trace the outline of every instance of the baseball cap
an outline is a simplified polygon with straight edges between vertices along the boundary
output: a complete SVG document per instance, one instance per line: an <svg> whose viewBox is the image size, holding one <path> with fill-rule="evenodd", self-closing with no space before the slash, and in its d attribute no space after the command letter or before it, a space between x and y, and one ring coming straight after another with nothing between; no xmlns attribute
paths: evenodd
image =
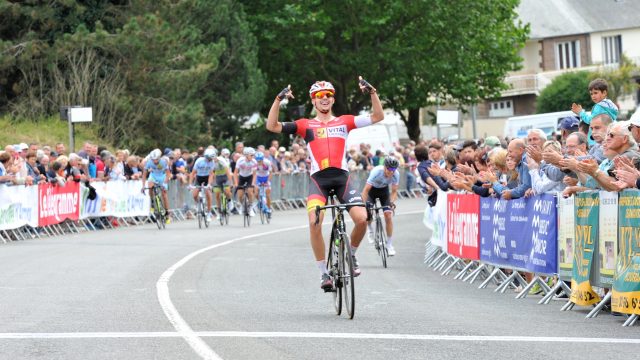
<svg viewBox="0 0 640 360"><path fill-rule="evenodd" d="M278 150L278 152L284 153L286 150L286 148L282 146L280 146Z"/></svg>
<svg viewBox="0 0 640 360"><path fill-rule="evenodd" d="M19 146L21 150L26 150L30 147L25 143L20 143Z"/></svg>
<svg viewBox="0 0 640 360"><path fill-rule="evenodd" d="M569 116L562 118L560 123L559 125L559 129L564 130L568 130L577 129L579 125L580 121L579 118L572 116Z"/></svg>
<svg viewBox="0 0 640 360"><path fill-rule="evenodd" d="M485 139L484 144L487 146L494 147L501 146L501 143L497 136L490 136L486 138Z"/></svg>
<svg viewBox="0 0 640 360"><path fill-rule="evenodd" d="M631 125L638 127L640 127L640 110L638 110L631 116L630 120L629 120Z"/></svg>

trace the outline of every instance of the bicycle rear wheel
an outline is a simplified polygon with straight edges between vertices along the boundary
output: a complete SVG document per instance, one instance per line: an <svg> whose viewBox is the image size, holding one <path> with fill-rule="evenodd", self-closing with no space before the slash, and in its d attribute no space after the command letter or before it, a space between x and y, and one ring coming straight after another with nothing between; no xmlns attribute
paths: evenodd
<svg viewBox="0 0 640 360"><path fill-rule="evenodd" d="M259 205L259 209L261 224L265 224L266 218L264 203L260 199Z"/></svg>
<svg viewBox="0 0 640 360"><path fill-rule="evenodd" d="M387 268L388 251L386 247L386 236L384 228L381 221L380 217L377 217L376 222L376 230L375 241L377 242L379 250L379 254L381 258L383 267Z"/></svg>
<svg viewBox="0 0 640 360"><path fill-rule="evenodd" d="M330 275L333 280L334 285L333 298L334 307L337 315L341 315L342 309L342 284L340 278L339 262L338 258L339 258L333 235L331 236L329 244L329 249L327 259L327 269Z"/></svg>
<svg viewBox="0 0 640 360"><path fill-rule="evenodd" d="M355 312L355 292L353 268L353 257L351 249L349 236L345 234L341 234L340 245L341 271L341 281L343 285L343 292L345 305L349 319L353 319Z"/></svg>

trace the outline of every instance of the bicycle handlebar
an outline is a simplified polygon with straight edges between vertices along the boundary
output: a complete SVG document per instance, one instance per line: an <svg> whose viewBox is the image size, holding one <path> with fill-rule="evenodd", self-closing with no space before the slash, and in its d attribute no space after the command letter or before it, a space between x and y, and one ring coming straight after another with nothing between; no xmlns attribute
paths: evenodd
<svg viewBox="0 0 640 360"><path fill-rule="evenodd" d="M328 205L320 206L316 206L315 211L316 216L315 225L319 225L319 217L320 211L333 208L341 210L345 210L349 207L358 206L363 207L367 207L367 204L362 202L358 202L360 203L340 204Z"/></svg>

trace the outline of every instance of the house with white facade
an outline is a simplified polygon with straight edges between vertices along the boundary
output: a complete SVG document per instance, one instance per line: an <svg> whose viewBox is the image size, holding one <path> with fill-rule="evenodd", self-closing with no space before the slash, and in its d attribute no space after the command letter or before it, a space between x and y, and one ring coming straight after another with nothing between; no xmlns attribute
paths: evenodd
<svg viewBox="0 0 640 360"><path fill-rule="evenodd" d="M503 92L500 99L484 101L478 104L476 114L476 133L479 138L489 135L501 135L508 117L535 114L537 97L544 88L550 84L555 77L568 71L595 70L603 66L616 67L623 54L640 65L640 0L521 0L518 10L519 18L525 23L531 24L529 38L519 55L523 58L522 68L508 75L505 81L511 88ZM620 99L621 114L626 114L639 106L640 92L636 91ZM471 111L463 116L463 126L460 130L462 138L473 138ZM458 129L447 129L442 136L454 131ZM429 138L434 135L425 133L424 138ZM576 91L589 91L586 89L576 89ZM566 104L569 111L571 104Z"/></svg>

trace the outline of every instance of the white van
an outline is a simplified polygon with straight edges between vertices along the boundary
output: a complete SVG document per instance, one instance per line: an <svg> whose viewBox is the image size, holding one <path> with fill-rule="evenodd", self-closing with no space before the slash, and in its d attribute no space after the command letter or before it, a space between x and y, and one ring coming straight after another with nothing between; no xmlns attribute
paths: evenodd
<svg viewBox="0 0 640 360"><path fill-rule="evenodd" d="M542 129L549 137L553 131L558 132L558 125L561 119L568 116L576 116L572 111L563 111L561 112L557 112L522 116L512 117L508 118L505 124L504 133L505 137L514 138L523 138L527 136L527 131L535 128Z"/></svg>
<svg viewBox="0 0 640 360"><path fill-rule="evenodd" d="M387 153L394 148L393 142L385 125L379 124L374 125L352 130L349 134L347 140L347 149L354 147L358 149L360 144L361 143L370 144L373 152L376 150L383 150Z"/></svg>

